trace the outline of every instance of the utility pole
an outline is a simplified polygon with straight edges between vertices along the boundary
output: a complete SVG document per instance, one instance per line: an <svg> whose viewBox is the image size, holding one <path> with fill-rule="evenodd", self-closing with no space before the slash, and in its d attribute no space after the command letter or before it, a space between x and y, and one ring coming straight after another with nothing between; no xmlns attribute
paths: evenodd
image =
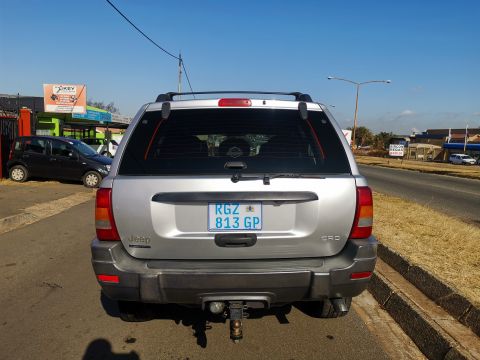
<svg viewBox="0 0 480 360"><path fill-rule="evenodd" d="M181 89L182 73L182 57L180 52L179 54L178 72L178 83L177 92L180 93L181 93Z"/></svg>
<svg viewBox="0 0 480 360"><path fill-rule="evenodd" d="M466 125L465 135L464 140L464 147L463 152L465 155L467 146L468 138L468 125Z"/></svg>

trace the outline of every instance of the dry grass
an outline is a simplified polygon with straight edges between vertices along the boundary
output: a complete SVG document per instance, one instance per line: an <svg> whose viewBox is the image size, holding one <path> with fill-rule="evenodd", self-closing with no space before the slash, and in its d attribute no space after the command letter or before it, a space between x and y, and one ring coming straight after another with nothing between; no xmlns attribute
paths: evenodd
<svg viewBox="0 0 480 360"><path fill-rule="evenodd" d="M429 173L441 174L474 179L480 179L480 166L475 165L471 166L459 165L454 165L447 163L426 162L410 160L404 160L389 158L384 158L365 156L355 156L356 160L358 164L373 165L394 168L413 170Z"/></svg>
<svg viewBox="0 0 480 360"><path fill-rule="evenodd" d="M395 197L382 194L374 193L374 199L375 219L374 232L378 239L393 250L398 252L415 264L419 265L450 285L476 305L480 306L480 228L448 216L424 206Z"/></svg>

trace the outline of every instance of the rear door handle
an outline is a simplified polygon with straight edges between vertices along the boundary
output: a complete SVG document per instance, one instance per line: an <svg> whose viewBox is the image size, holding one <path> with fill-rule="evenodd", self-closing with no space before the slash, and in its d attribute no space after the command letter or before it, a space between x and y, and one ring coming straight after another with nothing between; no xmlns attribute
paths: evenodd
<svg viewBox="0 0 480 360"><path fill-rule="evenodd" d="M250 247L256 244L257 240L256 234L241 233L237 234L215 234L215 244L220 247Z"/></svg>

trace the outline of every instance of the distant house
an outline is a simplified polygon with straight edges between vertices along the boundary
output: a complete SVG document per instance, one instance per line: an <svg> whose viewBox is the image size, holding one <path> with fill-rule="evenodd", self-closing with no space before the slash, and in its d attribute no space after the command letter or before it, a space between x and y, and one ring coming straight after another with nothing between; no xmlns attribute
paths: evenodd
<svg viewBox="0 0 480 360"><path fill-rule="evenodd" d="M415 134L411 139L411 143L436 145L442 148L442 151L437 154L433 159L446 161L451 153L463 153L465 148L466 153L476 158L480 157L480 128L468 128L468 135L466 147L465 142L466 129L464 128L456 129L429 129L420 134Z"/></svg>
<svg viewBox="0 0 480 360"><path fill-rule="evenodd" d="M398 136L394 136L390 139L389 144L393 144L404 145L406 148L409 144L411 140L410 137L411 136L404 135L396 135Z"/></svg>

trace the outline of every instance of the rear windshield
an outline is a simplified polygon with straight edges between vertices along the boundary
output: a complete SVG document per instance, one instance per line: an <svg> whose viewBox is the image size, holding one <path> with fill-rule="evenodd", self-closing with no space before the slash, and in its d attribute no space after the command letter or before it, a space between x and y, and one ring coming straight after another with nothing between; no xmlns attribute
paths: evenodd
<svg viewBox="0 0 480 360"><path fill-rule="evenodd" d="M119 168L119 175L168 175L231 174L240 172L244 174L276 174L280 173L309 174L329 174L350 173L350 167L342 144L332 125L323 112L310 111L306 121L301 119L298 110L248 109L196 109L192 110L173 110L167 120L162 120L160 111L146 112L135 128L126 146Z"/></svg>

